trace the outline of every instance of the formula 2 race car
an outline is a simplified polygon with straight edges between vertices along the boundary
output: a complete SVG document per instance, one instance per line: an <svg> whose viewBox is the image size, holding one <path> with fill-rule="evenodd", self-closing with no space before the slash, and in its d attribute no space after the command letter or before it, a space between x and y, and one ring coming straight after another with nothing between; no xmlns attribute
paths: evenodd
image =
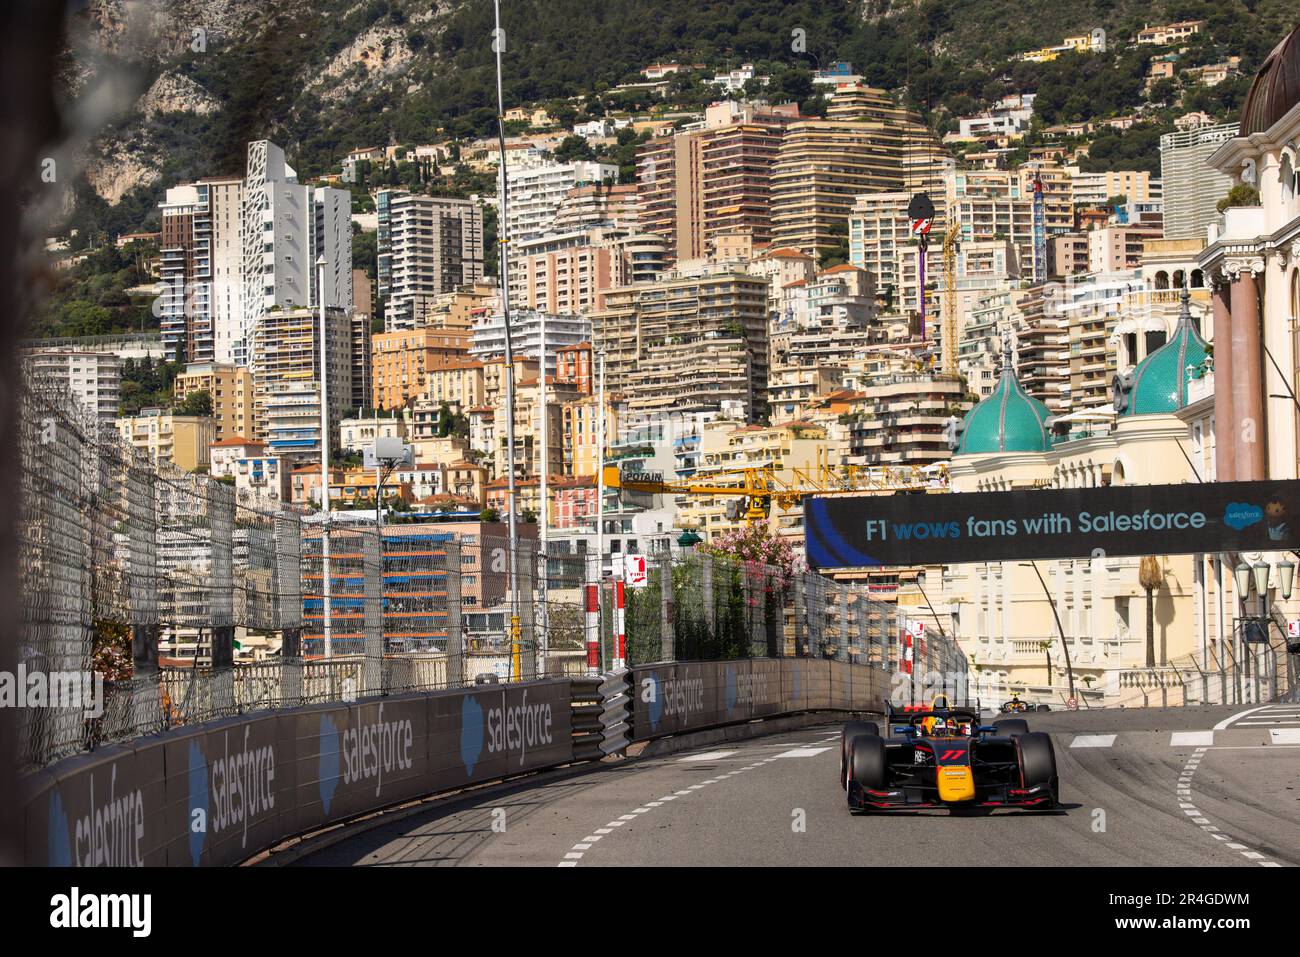
<svg viewBox="0 0 1300 957"><path fill-rule="evenodd" d="M969 808L990 809L1006 807L1049 809L1059 804L1059 786L1052 742L1048 733L1030 732L1025 719L1005 719L992 726L980 726L977 711L959 708L935 707L887 713L888 737L883 737L875 722L846 722L841 737L841 782L846 788L851 812L946 807L955 811Z"/></svg>

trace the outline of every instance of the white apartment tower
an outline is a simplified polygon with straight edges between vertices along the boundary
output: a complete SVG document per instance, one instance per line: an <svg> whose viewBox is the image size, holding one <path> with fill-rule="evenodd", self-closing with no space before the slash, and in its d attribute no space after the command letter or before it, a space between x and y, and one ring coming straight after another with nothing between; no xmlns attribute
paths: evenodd
<svg viewBox="0 0 1300 957"><path fill-rule="evenodd" d="M1225 142L1238 135L1239 125L1234 122L1168 133L1161 136L1161 174L1164 198L1163 235L1165 239L1196 239L1206 242L1208 226L1220 218L1216 205L1231 189L1232 179L1208 164L1209 157Z"/></svg>
<svg viewBox="0 0 1300 957"><path fill-rule="evenodd" d="M402 190L380 190L376 199L377 223L377 272L378 298L384 305L386 331L415 328L420 302L477 282L484 277L483 218L481 208L476 202L461 199L415 195Z"/></svg>
<svg viewBox="0 0 1300 957"><path fill-rule="evenodd" d="M603 182L618 177L617 165L587 161L575 161L570 163L544 165L531 168L510 170L508 178L507 238L514 242L540 235L552 229L558 212L569 191L579 186Z"/></svg>
<svg viewBox="0 0 1300 957"><path fill-rule="evenodd" d="M314 188L297 183L297 173L285 163L283 150L266 140L249 143L241 226L241 318L233 359L239 365L250 365L249 349L253 331L263 314L273 309L319 308L322 290L317 290L317 259L325 258L325 284L322 298L326 306L346 310L352 309L350 192L333 188Z"/></svg>

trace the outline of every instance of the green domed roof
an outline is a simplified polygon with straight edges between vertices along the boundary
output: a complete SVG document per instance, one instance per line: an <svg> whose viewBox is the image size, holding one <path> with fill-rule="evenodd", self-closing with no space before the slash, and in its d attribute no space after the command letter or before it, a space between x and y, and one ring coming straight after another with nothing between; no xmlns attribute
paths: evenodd
<svg viewBox="0 0 1300 957"><path fill-rule="evenodd" d="M961 455L1006 452L1044 452L1050 449L1050 434L1046 424L1050 412L1044 404L1026 393L1017 380L1012 367L1009 343L1004 348L1003 372L993 393L978 404L965 416L955 454Z"/></svg>
<svg viewBox="0 0 1300 957"><path fill-rule="evenodd" d="M1184 287L1179 321L1169 341L1139 363L1130 375L1118 377L1114 396L1116 410L1122 416L1171 413L1187 405L1188 366L1199 366L1207 357L1206 344L1192 324L1190 310L1190 293Z"/></svg>

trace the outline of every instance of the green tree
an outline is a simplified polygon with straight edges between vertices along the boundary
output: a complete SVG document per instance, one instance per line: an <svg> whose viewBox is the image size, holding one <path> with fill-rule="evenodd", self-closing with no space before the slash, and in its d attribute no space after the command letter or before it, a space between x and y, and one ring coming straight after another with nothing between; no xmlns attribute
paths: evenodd
<svg viewBox="0 0 1300 957"><path fill-rule="evenodd" d="M184 398L175 404L174 413L185 416L193 416L210 417L213 412L212 396L208 390L202 389L187 394Z"/></svg>
<svg viewBox="0 0 1300 957"><path fill-rule="evenodd" d="M1218 212L1222 213L1229 208L1236 207L1248 207L1260 205L1260 195L1258 190L1250 184L1241 183L1234 186L1228 192L1216 205Z"/></svg>

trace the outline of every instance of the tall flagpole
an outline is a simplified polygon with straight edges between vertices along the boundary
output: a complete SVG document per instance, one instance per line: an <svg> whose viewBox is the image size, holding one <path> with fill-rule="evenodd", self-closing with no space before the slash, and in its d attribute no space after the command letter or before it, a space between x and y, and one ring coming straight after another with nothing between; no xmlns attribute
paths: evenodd
<svg viewBox="0 0 1300 957"><path fill-rule="evenodd" d="M500 180L498 235L501 297L505 347L506 420L507 432L508 558L509 589L511 598L511 679L521 681L520 614L520 599L517 564L518 550L514 441L514 375L508 278L507 191L506 145L502 80L502 54L505 38L500 26L499 0L494 0L495 29L493 35L493 46L496 56L496 70Z"/></svg>

